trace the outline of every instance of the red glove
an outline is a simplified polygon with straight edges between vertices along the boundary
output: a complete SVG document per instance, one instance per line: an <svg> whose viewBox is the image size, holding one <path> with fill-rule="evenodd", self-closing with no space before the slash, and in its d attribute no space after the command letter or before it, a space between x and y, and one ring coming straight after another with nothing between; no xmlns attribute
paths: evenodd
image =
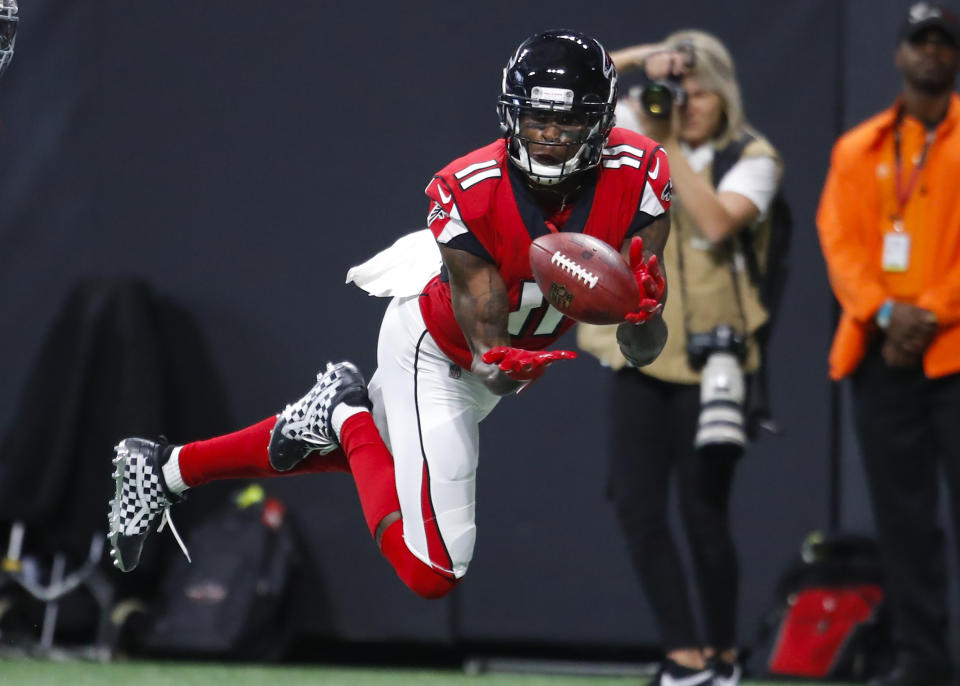
<svg viewBox="0 0 960 686"><path fill-rule="evenodd" d="M510 378L517 381L532 381L540 377L550 364L559 360L576 358L578 353L567 350L543 351L532 351L504 346L499 346L489 350L482 355L482 361L488 364L496 364Z"/></svg>
<svg viewBox="0 0 960 686"><path fill-rule="evenodd" d="M643 258L643 242L641 237L636 236L631 239L630 250L630 265L640 290L640 299L635 312L626 315L625 320L637 324L648 321L662 309L662 298L665 291L666 282L659 267L659 261L656 255L652 256L645 262Z"/></svg>

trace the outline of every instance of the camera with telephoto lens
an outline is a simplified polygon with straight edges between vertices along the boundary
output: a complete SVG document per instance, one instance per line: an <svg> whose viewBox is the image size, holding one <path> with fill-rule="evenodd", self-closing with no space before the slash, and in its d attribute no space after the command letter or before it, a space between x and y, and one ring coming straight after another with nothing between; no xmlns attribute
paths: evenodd
<svg viewBox="0 0 960 686"><path fill-rule="evenodd" d="M682 78L672 75L662 79L647 79L642 86L631 89L631 95L639 100L641 107L652 119L666 119L670 117L674 105L681 107L685 106L687 101L687 94L682 84ZM696 55L692 43L683 42L675 46L672 50L683 54L685 67L688 71L696 65Z"/></svg>
<svg viewBox="0 0 960 686"><path fill-rule="evenodd" d="M687 353L691 366L701 373L700 403L701 407L694 443L695 449L700 453L723 454L738 458L746 444L746 436L744 415L745 383L742 365L747 353L745 336L728 325L720 325L706 333L692 333L688 335Z"/></svg>

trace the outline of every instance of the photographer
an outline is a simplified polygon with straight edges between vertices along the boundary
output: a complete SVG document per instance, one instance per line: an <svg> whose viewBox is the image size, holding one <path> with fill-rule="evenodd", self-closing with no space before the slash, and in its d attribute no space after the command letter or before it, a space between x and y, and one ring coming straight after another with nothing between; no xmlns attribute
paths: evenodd
<svg viewBox="0 0 960 686"><path fill-rule="evenodd" d="M761 350L756 334L769 319L748 264L758 265L770 238L770 211L783 169L775 149L746 123L730 54L714 36L693 30L674 33L661 44L636 46L611 53L620 74L638 71L644 82L617 106L618 125L637 129L661 143L669 156L673 185L672 233L663 258L672 286L663 314L670 333L662 355L641 369L628 365L619 352L613 327L580 326L577 343L614 370L610 492L638 575L655 614L667 656L659 680L682 679L690 686L713 683L731 686L738 682L736 623L738 564L728 522L728 505L735 465L747 439L743 408L747 380L759 369ZM694 562L693 577L701 604L706 636L698 636L687 580L668 522L668 496L672 476L676 476L680 507Z"/></svg>

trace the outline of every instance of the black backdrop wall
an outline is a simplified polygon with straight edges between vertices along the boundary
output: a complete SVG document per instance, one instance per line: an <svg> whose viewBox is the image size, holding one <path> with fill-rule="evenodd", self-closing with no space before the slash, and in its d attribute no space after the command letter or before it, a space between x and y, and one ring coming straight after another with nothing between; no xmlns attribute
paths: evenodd
<svg viewBox="0 0 960 686"><path fill-rule="evenodd" d="M302 394L325 359L349 357L372 373L379 316L385 304L342 284L346 269L423 222L426 204L421 190L435 169L497 136L494 106L502 65L514 46L532 32L565 24L594 34L610 49L659 38L680 27L695 26L715 32L730 46L738 65L749 117L782 151L788 165L785 186L797 223L785 314L773 344L774 403L786 436L758 443L744 463L736 488L734 517L743 560L742 639L749 642L780 569L810 530L828 525L829 390L825 361L831 326L831 298L812 222L832 143L839 131L886 105L898 87L891 60L896 30L906 4L898 0L743 0L733 3L692 0L653 4L612 0L590 5L578 1L466 3L275 3L269 9L251 0L151 3L23 0L17 58L0 85L0 424L8 429L35 353L69 287L82 275L138 276L194 313L213 352L239 426L261 419ZM599 367L584 359L546 377L520 399L506 399L484 426L478 548L468 581L448 600L427 604L404 590L368 540L349 477L318 477L274 480L268 487L287 500L307 532L329 602L310 629L348 639L519 640L606 645L656 643L653 622L632 575L604 494L606 377ZM853 497L844 501L843 520L871 526L848 440L844 456Z"/></svg>

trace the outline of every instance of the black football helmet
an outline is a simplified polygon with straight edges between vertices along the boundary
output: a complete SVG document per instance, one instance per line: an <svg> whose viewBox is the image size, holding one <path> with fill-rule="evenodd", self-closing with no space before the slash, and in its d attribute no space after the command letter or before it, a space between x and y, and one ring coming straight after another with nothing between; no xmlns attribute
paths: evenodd
<svg viewBox="0 0 960 686"><path fill-rule="evenodd" d="M18 18L17 16L18 8L16 0L0 0L0 74L1 76L12 60L14 51L15 40L18 23Z"/></svg>
<svg viewBox="0 0 960 686"><path fill-rule="evenodd" d="M507 140L510 158L526 175L531 182L541 185L553 185L576 173L596 167L613 124L617 93L617 73L608 53L597 40L579 32L568 30L552 30L532 36L519 45L504 69L498 111L502 131ZM527 121L559 121L566 134L553 141L532 140L521 135L521 116ZM555 163L534 159L529 150L531 142L539 146L562 146L566 148Z"/></svg>

